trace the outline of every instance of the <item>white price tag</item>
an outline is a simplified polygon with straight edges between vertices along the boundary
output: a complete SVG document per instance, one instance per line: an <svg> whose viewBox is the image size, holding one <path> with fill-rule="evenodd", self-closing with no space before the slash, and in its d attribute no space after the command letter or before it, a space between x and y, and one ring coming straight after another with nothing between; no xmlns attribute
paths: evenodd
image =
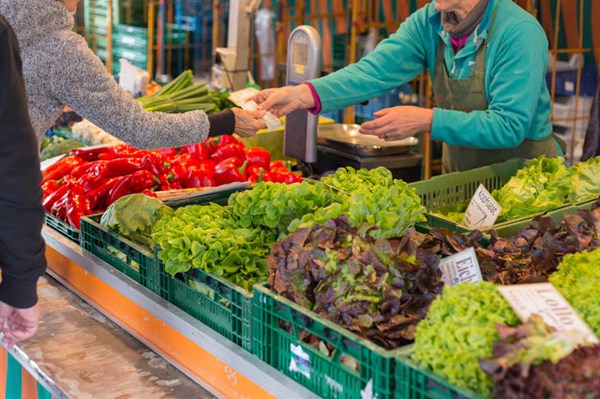
<svg viewBox="0 0 600 399"><path fill-rule="evenodd" d="M469 282L476 283L483 280L482 276L475 251L473 247L470 248L440 260L440 268L442 271L442 277L445 284L451 286L451 287L464 282Z"/></svg>
<svg viewBox="0 0 600 399"><path fill-rule="evenodd" d="M289 372L297 372L303 375L310 380L312 370L310 358L309 354L305 352L301 346L299 345L290 344L290 348L291 358L289 368Z"/></svg>
<svg viewBox="0 0 600 399"><path fill-rule="evenodd" d="M599 343L598 339L594 334L589 327L579 316L567 301L556 289L551 283L538 283L534 284L527 284L507 286L498 286L498 290L509 303L519 317L523 322L527 321L531 315L536 314L540 315L546 324L555 328L559 331L577 331L583 333L588 343Z"/></svg>
<svg viewBox="0 0 600 399"><path fill-rule="evenodd" d="M470 228L474 228L492 226L495 222L502 210L501 206L498 204L484 186L480 184L473 197L467 209L463 218L463 223Z"/></svg>

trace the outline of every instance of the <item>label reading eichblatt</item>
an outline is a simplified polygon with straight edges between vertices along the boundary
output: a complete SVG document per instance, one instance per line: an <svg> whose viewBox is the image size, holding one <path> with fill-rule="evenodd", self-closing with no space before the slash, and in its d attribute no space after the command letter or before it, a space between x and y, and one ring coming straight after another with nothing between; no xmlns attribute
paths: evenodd
<svg viewBox="0 0 600 399"><path fill-rule="evenodd" d="M442 277L445 284L451 286L451 287L464 282L469 282L476 283L483 280L475 251L473 247L470 248L440 260L439 266L442 271Z"/></svg>

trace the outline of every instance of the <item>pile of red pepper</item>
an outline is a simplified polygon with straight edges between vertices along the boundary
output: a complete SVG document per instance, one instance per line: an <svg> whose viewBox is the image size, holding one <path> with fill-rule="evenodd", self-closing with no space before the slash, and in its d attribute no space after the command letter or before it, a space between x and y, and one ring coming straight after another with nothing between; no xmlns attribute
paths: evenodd
<svg viewBox="0 0 600 399"><path fill-rule="evenodd" d="M153 195L156 190L168 190L216 186L234 182L253 181L268 181L290 183L302 181L300 177L290 172L282 161L271 162L269 152L263 148L257 147L246 148L242 142L231 136L221 136L208 139L202 143L186 146L179 149L174 148L148 151L136 149L126 145L88 149L84 148L72 150L68 156L58 161L43 172L44 207L46 211L75 227L80 229L80 216L102 212L111 204L122 196L133 193L142 193Z"/></svg>

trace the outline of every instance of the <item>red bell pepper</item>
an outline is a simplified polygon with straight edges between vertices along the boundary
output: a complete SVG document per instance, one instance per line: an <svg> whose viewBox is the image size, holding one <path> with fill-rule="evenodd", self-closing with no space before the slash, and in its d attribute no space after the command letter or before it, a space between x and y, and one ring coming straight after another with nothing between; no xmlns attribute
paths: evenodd
<svg viewBox="0 0 600 399"><path fill-rule="evenodd" d="M254 165L248 165L248 180L253 183L258 182L266 182L271 181L271 173L264 168Z"/></svg>
<svg viewBox="0 0 600 399"><path fill-rule="evenodd" d="M60 185L57 180L50 180L42 184L42 188L44 197L45 198L50 194L57 190L60 186Z"/></svg>
<svg viewBox="0 0 600 399"><path fill-rule="evenodd" d="M206 160L201 162L198 166L191 166L187 171L187 178L185 184L185 188L208 187L215 185L213 177L215 174L216 163L210 160Z"/></svg>
<svg viewBox="0 0 600 399"><path fill-rule="evenodd" d="M215 172L214 179L216 185L221 185L230 183L235 182L241 182L247 180L247 162L243 161L236 157L232 157L224 160L217 164L215 168Z"/></svg>
<svg viewBox="0 0 600 399"><path fill-rule="evenodd" d="M85 194L92 190L106 183L108 180L107 178L101 175L86 174L81 176L77 181L81 186Z"/></svg>
<svg viewBox="0 0 600 399"><path fill-rule="evenodd" d="M46 169L43 173L43 177L42 184L50 180L58 180L71 173L74 168L86 162L78 157L70 156L61 159L51 166Z"/></svg>
<svg viewBox="0 0 600 399"><path fill-rule="evenodd" d="M99 155L113 151L113 147L101 147L97 148L78 148L70 150L69 155L72 156L76 156L81 159L90 162L98 160Z"/></svg>
<svg viewBox="0 0 600 399"><path fill-rule="evenodd" d="M170 148L164 148L153 150L152 152L163 156L169 158L174 156L177 155L177 149L172 147Z"/></svg>
<svg viewBox="0 0 600 399"><path fill-rule="evenodd" d="M91 209L96 210L105 208L105 199L110 191L120 182L129 176L118 176L120 177L115 177L108 180L103 184L90 191L86 194L90 202Z"/></svg>
<svg viewBox="0 0 600 399"><path fill-rule="evenodd" d="M244 145L232 135L222 135L217 137L211 137L205 140L204 144L208 151L209 155L212 155L217 149L225 146L231 144L239 144Z"/></svg>
<svg viewBox="0 0 600 399"><path fill-rule="evenodd" d="M198 143L196 144L188 145L181 148L180 154L189 154L198 161L202 161L210 158L210 155L206 146L202 143Z"/></svg>
<svg viewBox="0 0 600 399"><path fill-rule="evenodd" d="M43 198L43 207L47 212L51 212L53 207L58 200L65 196L68 190L68 184L63 184L56 190Z"/></svg>
<svg viewBox="0 0 600 399"><path fill-rule="evenodd" d="M92 162L82 164L76 167L71 171L71 175L75 178L79 178L87 174L101 175L105 173L106 167L106 161L102 160L97 160Z"/></svg>
<svg viewBox="0 0 600 399"><path fill-rule="evenodd" d="M278 160L279 161L274 161L270 163L269 171L273 172L280 171L285 172L289 172L290 170L288 166L282 161Z"/></svg>
<svg viewBox="0 0 600 399"><path fill-rule="evenodd" d="M254 165L265 168L267 170L270 168L271 156L269 152L265 149L261 147L253 147L245 149L246 159L250 167Z"/></svg>
<svg viewBox="0 0 600 399"><path fill-rule="evenodd" d="M218 163L228 158L236 157L243 161L246 159L246 156L243 145L239 144L230 144L216 149L216 151L211 155L211 159L215 162Z"/></svg>
<svg viewBox="0 0 600 399"><path fill-rule="evenodd" d="M141 192L146 189L149 189L158 184L153 174L146 170L140 170L125 177L115 184L109 191L106 197L105 205L108 206L121 197L128 194Z"/></svg>
<svg viewBox="0 0 600 399"><path fill-rule="evenodd" d="M143 194L150 197L157 198L157 194L149 189L146 189L142 191L142 195Z"/></svg>
<svg viewBox="0 0 600 399"><path fill-rule="evenodd" d="M286 172L276 171L275 172L271 172L270 177L270 178L272 182L289 184L303 182L302 177L290 172Z"/></svg>
<svg viewBox="0 0 600 399"><path fill-rule="evenodd" d="M91 213L90 201L85 196L82 187L77 184L73 184L70 188L67 196L66 207L66 222L80 230L81 224L80 217Z"/></svg>
<svg viewBox="0 0 600 399"><path fill-rule="evenodd" d="M67 204L69 200L69 194L67 189L62 197L61 197L53 204L51 210L50 208L50 213L52 214L61 220L66 220L67 206Z"/></svg>

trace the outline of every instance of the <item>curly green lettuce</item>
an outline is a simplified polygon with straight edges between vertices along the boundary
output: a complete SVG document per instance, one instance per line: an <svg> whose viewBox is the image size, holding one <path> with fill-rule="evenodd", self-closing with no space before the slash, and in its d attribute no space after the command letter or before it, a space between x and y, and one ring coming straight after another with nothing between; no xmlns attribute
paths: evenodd
<svg viewBox="0 0 600 399"><path fill-rule="evenodd" d="M600 156L588 159L587 161L579 163L571 167L573 174L571 178L571 182L568 197L569 202L574 202L597 198L600 194Z"/></svg>
<svg viewBox="0 0 600 399"><path fill-rule="evenodd" d="M571 184L570 179L572 172L566 166L563 158L547 158L542 156L530 161L528 166L519 170L502 188L495 190L492 194L502 208L502 210L497 222L501 222L543 212L550 209L563 206Z"/></svg>
<svg viewBox="0 0 600 399"><path fill-rule="evenodd" d="M510 326L516 326L520 320L493 284L485 282L475 283L463 283L453 287L445 286L443 292L430 306L427 317L418 325L412 359L421 365L430 369L444 377L453 385L463 388L467 388L486 396L490 396L493 386L491 378L479 368L479 358L492 358L494 345L500 337L494 323L500 323Z"/></svg>
<svg viewBox="0 0 600 399"><path fill-rule="evenodd" d="M593 251L566 255L558 266L558 270L550 276L549 280L571 304L582 317L596 335L600 336L600 252L600 248Z"/></svg>

